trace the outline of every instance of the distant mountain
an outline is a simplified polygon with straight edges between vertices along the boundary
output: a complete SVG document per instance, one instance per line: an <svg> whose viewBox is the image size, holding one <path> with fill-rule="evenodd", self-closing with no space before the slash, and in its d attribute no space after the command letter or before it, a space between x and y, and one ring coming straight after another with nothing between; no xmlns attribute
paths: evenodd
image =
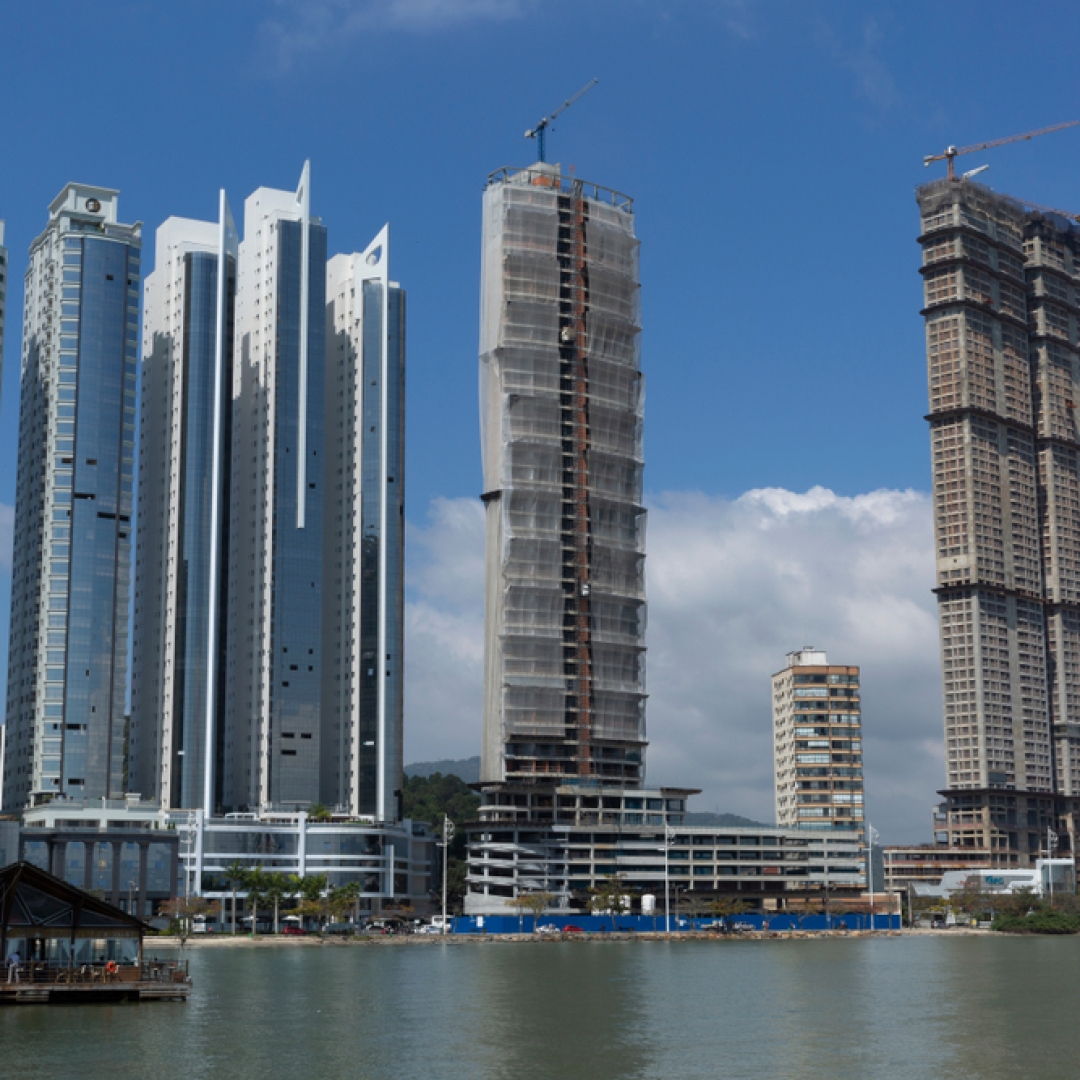
<svg viewBox="0 0 1080 1080"><path fill-rule="evenodd" d="M725 826L734 827L774 827L739 815L727 813L697 812L687 812L684 816L684 824L691 825Z"/></svg>
<svg viewBox="0 0 1080 1080"><path fill-rule="evenodd" d="M405 765L403 770L406 776L429 777L435 773L455 776L467 783L474 783L479 781L480 757L476 756L467 759L434 761L417 763Z"/></svg>

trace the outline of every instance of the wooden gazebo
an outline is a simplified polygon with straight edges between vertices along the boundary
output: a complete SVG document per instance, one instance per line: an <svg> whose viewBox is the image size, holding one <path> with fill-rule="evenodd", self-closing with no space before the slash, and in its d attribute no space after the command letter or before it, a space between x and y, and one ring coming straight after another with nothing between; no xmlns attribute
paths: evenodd
<svg viewBox="0 0 1080 1080"><path fill-rule="evenodd" d="M186 997L191 983L177 964L145 966L143 960L143 936L151 928L140 919L81 890L27 862L17 862L0 870L0 957L5 965L0 970L0 1002L106 999L128 998ZM135 964L99 963L75 963L76 941L88 939L99 940L138 939L138 957ZM48 964L43 956L32 955L36 946L43 955L45 941L59 940L68 942L67 965ZM21 965L15 973L19 980L8 981L7 963L10 941L26 942Z"/></svg>

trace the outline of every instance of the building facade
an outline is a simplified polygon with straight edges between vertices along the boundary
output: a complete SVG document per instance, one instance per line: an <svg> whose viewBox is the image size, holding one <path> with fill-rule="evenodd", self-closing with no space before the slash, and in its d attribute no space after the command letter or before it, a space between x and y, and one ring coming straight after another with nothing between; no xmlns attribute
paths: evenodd
<svg viewBox="0 0 1080 1080"><path fill-rule="evenodd" d="M9 263L8 252L4 244L5 223L0 219L0 394L2 394L2 385L4 346L5 323L7 300L7 295L9 283Z"/></svg>
<svg viewBox="0 0 1080 1080"><path fill-rule="evenodd" d="M134 616L130 768L132 789L168 808L220 806L220 772L226 636L220 615L227 609L227 559L231 392L233 324L238 239L223 191L217 223L171 218L156 230L155 269L146 277L139 461L139 499Z"/></svg>
<svg viewBox="0 0 1080 1080"><path fill-rule="evenodd" d="M829 664L825 651L809 647L787 654L787 667L772 677L772 699L776 822L783 827L822 830L841 830L862 840L865 834L860 681L860 669L855 666Z"/></svg>
<svg viewBox="0 0 1080 1080"><path fill-rule="evenodd" d="M990 851L991 865L1027 864L1038 855L1048 826L1061 833L1062 850L1075 851L1075 806L1080 793L1080 599L1080 445L1075 402L1080 399L1080 231L1070 220L1035 210L972 181L960 178L936 181L918 189L925 298L938 599L944 691L944 717L947 770L945 834L949 846Z"/></svg>
<svg viewBox="0 0 1080 1080"><path fill-rule="evenodd" d="M403 731L403 622L405 411L405 293L389 276L390 230L385 226L363 253L333 256L327 267L325 453L330 484L324 520L322 746L320 789L323 803L385 822L401 818Z"/></svg>
<svg viewBox="0 0 1080 1080"><path fill-rule="evenodd" d="M124 790L125 707L135 430L141 226L119 223L117 191L72 183L50 204L48 228L32 243L26 280L8 678L4 808L15 809L61 794L85 798L118 797Z"/></svg>
<svg viewBox="0 0 1080 1080"><path fill-rule="evenodd" d="M540 163L521 171L503 170L490 176L483 202L480 362L481 426L486 524L485 667L481 780L573 782L634 786L643 780L645 745L645 634L643 467L642 447L643 381L639 361L640 314L638 252L631 201L618 193L562 175L558 166Z"/></svg>
<svg viewBox="0 0 1080 1080"><path fill-rule="evenodd" d="M228 582L226 701L222 753L221 803L228 809L252 809L308 805L319 800L323 659L322 651L323 453L325 338L326 229L310 213L309 169L306 164L297 192L260 188L245 201L244 236L240 244L232 389L231 488Z"/></svg>
<svg viewBox="0 0 1080 1080"><path fill-rule="evenodd" d="M668 898L673 910L688 897L700 903L730 895L772 910L818 904L831 895L853 897L866 888L865 865L858 837L851 831L685 824L685 809L691 789L618 789L562 785L553 790L525 784L481 785L480 821L468 824L468 866L465 915L496 915L514 912L508 900L531 893L549 893L551 911L588 908L588 890L617 875L630 896L652 894L663 911Z"/></svg>

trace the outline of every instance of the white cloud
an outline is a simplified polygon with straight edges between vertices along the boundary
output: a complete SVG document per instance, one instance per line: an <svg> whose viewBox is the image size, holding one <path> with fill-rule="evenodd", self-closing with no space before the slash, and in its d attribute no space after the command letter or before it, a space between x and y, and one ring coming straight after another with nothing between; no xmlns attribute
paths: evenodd
<svg viewBox="0 0 1080 1080"><path fill-rule="evenodd" d="M704 788L692 806L773 819L769 676L784 665L786 653L808 643L826 649L834 661L858 664L863 668L865 756L868 811L887 842L929 841L929 811L944 780L936 620L934 614L931 510L928 495L884 490L847 499L816 487L805 493L760 488L733 500L690 493L665 493L650 508L648 551L649 780ZM469 756L478 752L483 658L483 510L469 500L436 500L426 526L410 530L406 658L406 738L408 760Z"/></svg>
<svg viewBox="0 0 1080 1080"><path fill-rule="evenodd" d="M300 57L337 47L363 33L383 31L428 32L475 20L502 21L519 17L533 0L277 0L278 15L263 22L258 30L265 50L277 71L289 70Z"/></svg>

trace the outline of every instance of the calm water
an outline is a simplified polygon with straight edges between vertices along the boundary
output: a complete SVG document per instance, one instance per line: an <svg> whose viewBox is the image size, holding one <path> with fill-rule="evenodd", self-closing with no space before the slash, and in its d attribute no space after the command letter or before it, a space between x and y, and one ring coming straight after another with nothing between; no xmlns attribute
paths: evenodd
<svg viewBox="0 0 1080 1080"><path fill-rule="evenodd" d="M176 1078L180 1080L301 1077L305 1080L455 1080L459 1078L790 1078L1075 1077L1080 1073L1080 1035L1075 1017L1080 998L1080 939L923 938L919 939L507 945L344 948L188 949L196 989L188 1004L25 1007L0 1009L0 1078Z"/></svg>

